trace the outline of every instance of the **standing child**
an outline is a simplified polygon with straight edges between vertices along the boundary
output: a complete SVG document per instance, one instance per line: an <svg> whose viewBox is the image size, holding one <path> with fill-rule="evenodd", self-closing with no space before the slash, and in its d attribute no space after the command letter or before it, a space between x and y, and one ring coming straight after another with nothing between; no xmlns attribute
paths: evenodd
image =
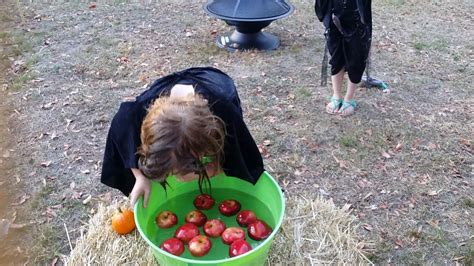
<svg viewBox="0 0 474 266"><path fill-rule="evenodd" d="M156 180L166 187L166 176L175 175L179 181L199 180L200 190L203 182L209 182L209 178L223 170L227 175L240 178L255 184L264 170L262 158L257 147L244 122L238 94L232 79L220 70L213 68L190 68L159 79L152 84L150 88L137 97L135 101L122 103L111 124L106 143L101 179L102 183L117 189L130 196L132 206L140 196L144 196L144 207L146 207L150 191L150 180Z"/></svg>
<svg viewBox="0 0 474 266"><path fill-rule="evenodd" d="M326 111L331 114L339 114L343 116L354 114L357 104L354 99L355 91L365 69L371 43L372 25L371 4L371 0L316 0L315 5L315 11L318 18L324 24L326 31L327 46L331 57L330 61L331 67L331 75L333 94L330 101L326 106ZM347 90L344 97L342 91L343 80L346 71L348 74L348 81Z"/></svg>

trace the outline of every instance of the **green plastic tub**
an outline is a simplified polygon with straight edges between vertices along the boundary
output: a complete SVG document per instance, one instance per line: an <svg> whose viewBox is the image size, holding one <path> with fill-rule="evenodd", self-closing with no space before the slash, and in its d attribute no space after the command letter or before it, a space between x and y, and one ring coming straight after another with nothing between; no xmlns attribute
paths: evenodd
<svg viewBox="0 0 474 266"><path fill-rule="evenodd" d="M165 193L164 189L157 183L152 182L152 190L147 208L143 208L142 199L139 200L135 206L135 219L139 232L152 249L158 264L163 266L192 265L263 265L267 258L269 249L276 234L281 225L283 219L285 206L284 197L280 187L268 173L264 172L255 186L250 183L237 178L226 176L222 174L211 178L212 188L212 195L216 202L212 209L203 211L209 219L216 218L223 220L227 227L234 226L239 226L236 221L236 216L227 217L220 214L217 207L222 200L229 199L236 199L242 204L242 210L249 209L255 212L258 218L263 220L273 228L273 232L267 239L260 241L255 241L247 236L247 241L253 246L251 251L238 257L230 258L228 254L229 246L222 243L221 238L211 239L212 247L209 253L201 258L193 257L188 251L186 245L185 252L179 257L168 253L158 248L165 239L172 237L177 227L185 223L184 218L188 212L195 209L193 202L194 198L200 194L197 181L185 182L179 182L172 176L167 179L170 186ZM157 214L164 210L172 210L178 217L178 224L168 229L158 228L155 221ZM201 226L200 231L204 234Z"/></svg>

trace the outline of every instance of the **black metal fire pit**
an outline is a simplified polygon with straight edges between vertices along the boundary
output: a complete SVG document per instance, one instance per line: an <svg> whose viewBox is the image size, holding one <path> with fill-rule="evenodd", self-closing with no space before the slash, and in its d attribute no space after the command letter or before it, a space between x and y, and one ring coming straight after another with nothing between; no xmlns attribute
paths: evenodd
<svg viewBox="0 0 474 266"><path fill-rule="evenodd" d="M269 33L260 31L275 20L288 16L294 11L294 7L290 3L285 0L209 0L203 7L205 12L211 16L224 20L228 25L236 27L233 32L217 37L216 44L220 47L232 51L253 49L266 50L272 50L278 48L280 44L279 38Z"/></svg>

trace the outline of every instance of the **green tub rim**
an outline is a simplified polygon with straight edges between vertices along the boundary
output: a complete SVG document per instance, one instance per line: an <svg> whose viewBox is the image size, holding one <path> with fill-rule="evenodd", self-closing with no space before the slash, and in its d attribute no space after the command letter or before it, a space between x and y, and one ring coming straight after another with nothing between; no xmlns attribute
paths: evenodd
<svg viewBox="0 0 474 266"><path fill-rule="evenodd" d="M146 236L139 224L136 212L137 213L139 206L143 201L143 197L140 197L135 204L134 209L134 219L138 230L142 239L143 239L151 246L148 248L153 247L153 252L158 252L162 254L189 264L217 264L231 262L235 260L239 260L258 252L260 249L265 247L269 242L273 241L274 237L280 229L283 219L286 206L285 205L285 198L281 188L272 176L266 171L264 171L260 178L262 178L265 176L271 180L272 184L276 187L281 199L282 210L275 227L279 229L273 231L270 236L266 239L254 249L250 252L236 257L217 260L196 260L185 258L171 254L162 250L159 246L157 246L150 240Z"/></svg>

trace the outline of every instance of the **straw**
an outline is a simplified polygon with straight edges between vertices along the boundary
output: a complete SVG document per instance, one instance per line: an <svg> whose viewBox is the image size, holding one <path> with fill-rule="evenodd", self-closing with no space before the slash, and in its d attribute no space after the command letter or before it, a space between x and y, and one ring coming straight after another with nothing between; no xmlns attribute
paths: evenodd
<svg viewBox="0 0 474 266"><path fill-rule="evenodd" d="M119 206L125 206L129 203L123 202L117 202L108 207L99 204L97 212L89 221L87 233L79 238L74 248L66 260L66 265L157 265L151 251L144 240L140 236L138 230L136 230L130 234L123 236L116 234L111 228L111 218Z"/></svg>
<svg viewBox="0 0 474 266"><path fill-rule="evenodd" d="M357 226L355 217L345 210L336 207L332 201L318 197L314 199L302 196L287 197L285 217L279 232L275 237L269 255L267 262L268 265L322 265L326 264L337 265L351 265L372 264L365 256L361 248L368 245L368 243L363 243L359 240L355 230Z"/></svg>
<svg viewBox="0 0 474 266"><path fill-rule="evenodd" d="M319 198L313 199L301 196L286 198L286 207L285 218L279 232L275 237L267 261L267 265L314 265L329 264L333 265L352 264L371 264L360 249L365 243L360 242L355 232L355 218L345 210L336 207L332 201ZM97 212L89 221L87 233L79 238L72 252L66 260L66 265L157 265L150 249L146 243L140 236L137 230L131 234L124 236L119 236L111 230L110 218L119 206L127 205L125 202L118 202L106 207L100 205Z"/></svg>

